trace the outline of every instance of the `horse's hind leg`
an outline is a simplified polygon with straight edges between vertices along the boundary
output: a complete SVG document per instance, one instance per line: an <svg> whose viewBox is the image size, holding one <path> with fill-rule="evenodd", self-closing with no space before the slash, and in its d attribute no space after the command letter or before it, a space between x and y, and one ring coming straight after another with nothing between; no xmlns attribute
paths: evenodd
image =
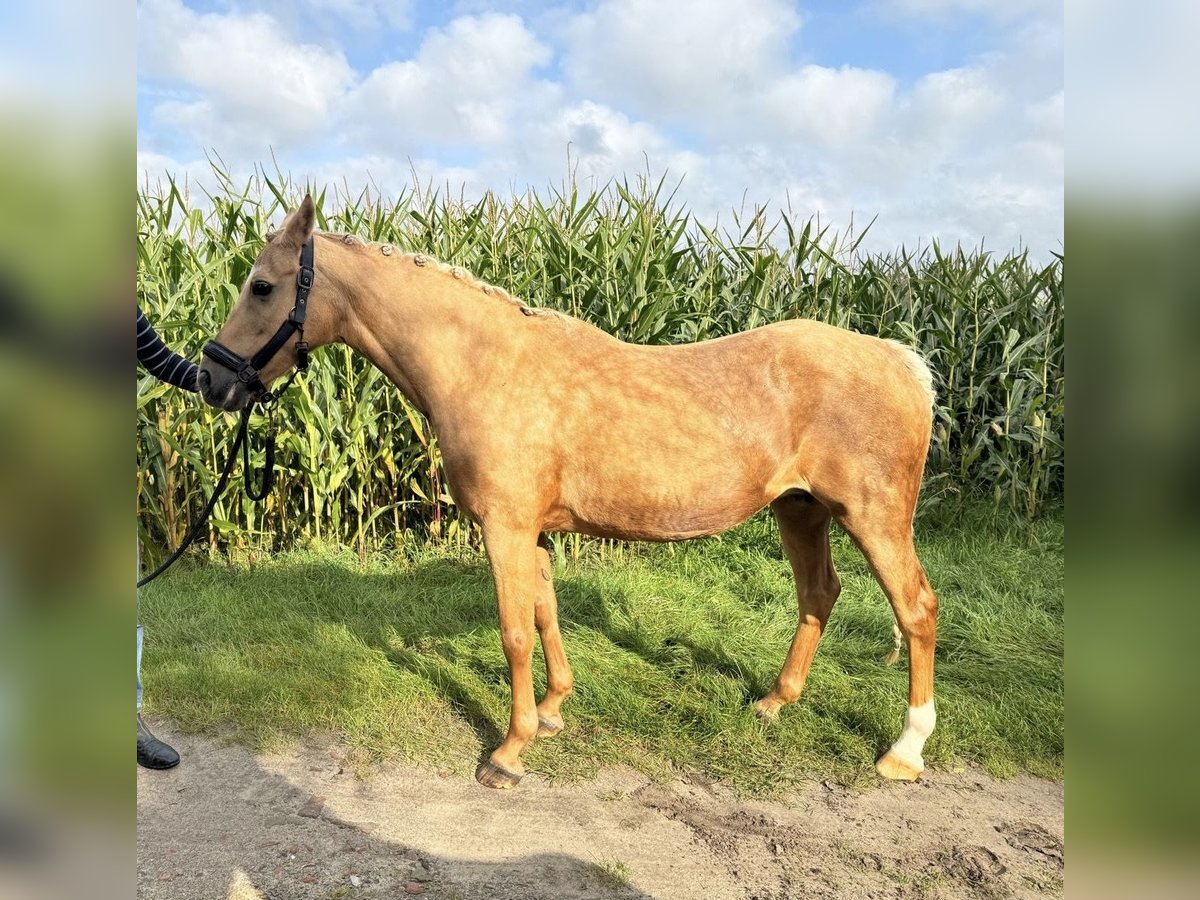
<svg viewBox="0 0 1200 900"><path fill-rule="evenodd" d="M779 525L783 547L793 569L799 605L799 622L790 650L773 689L755 705L756 714L768 718L776 718L781 707L796 700L804 687L821 634L840 591L840 586L829 548L830 513L822 504L806 495L785 495L770 505Z"/></svg>
<svg viewBox="0 0 1200 900"><path fill-rule="evenodd" d="M556 734L565 726L560 712L561 704L572 691L573 677L563 646L557 618L557 600L552 580L553 571L550 557L548 539L543 535L539 538L537 550L537 591L535 601L535 620L542 644L547 676L547 689L544 697L537 707L539 724L537 734L542 737Z"/></svg>
<svg viewBox="0 0 1200 900"><path fill-rule="evenodd" d="M877 771L887 779L915 780L925 768L922 753L925 742L934 729L936 719L933 690L934 662L938 602L914 550L910 511L888 514L883 511L842 517L841 522L862 550L875 576L889 600L909 650L909 705L901 736L877 763Z"/></svg>

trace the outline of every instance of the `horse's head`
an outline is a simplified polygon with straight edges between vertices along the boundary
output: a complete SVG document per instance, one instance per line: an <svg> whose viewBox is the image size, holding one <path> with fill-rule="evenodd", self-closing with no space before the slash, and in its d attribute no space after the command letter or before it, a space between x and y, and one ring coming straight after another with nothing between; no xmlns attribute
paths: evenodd
<svg viewBox="0 0 1200 900"><path fill-rule="evenodd" d="M311 197L306 196L299 208L288 214L278 232L267 235L267 242L254 263L230 315L213 342L205 347L199 378L200 393L209 404L228 410L239 410L258 397L267 386L297 364L300 339L313 348L331 340L333 316L333 292L317 277L312 281L307 310L296 304L304 279L300 279L302 251L314 235L315 209ZM302 329L287 325L299 319ZM274 352L268 352L273 342L278 342Z"/></svg>

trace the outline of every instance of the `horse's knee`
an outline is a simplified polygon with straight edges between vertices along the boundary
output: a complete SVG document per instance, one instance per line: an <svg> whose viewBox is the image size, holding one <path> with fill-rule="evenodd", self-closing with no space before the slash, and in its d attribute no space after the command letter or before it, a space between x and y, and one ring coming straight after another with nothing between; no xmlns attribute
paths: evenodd
<svg viewBox="0 0 1200 900"><path fill-rule="evenodd" d="M504 628L501 635L502 645L506 658L511 662L519 660L525 660L531 657L533 648L533 636L530 630L525 628Z"/></svg>

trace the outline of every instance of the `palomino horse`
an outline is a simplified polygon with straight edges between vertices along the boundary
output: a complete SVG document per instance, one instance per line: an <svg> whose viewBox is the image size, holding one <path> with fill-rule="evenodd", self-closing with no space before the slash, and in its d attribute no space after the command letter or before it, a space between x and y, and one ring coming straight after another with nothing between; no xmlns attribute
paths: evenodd
<svg viewBox="0 0 1200 900"><path fill-rule="evenodd" d="M506 739L475 772L484 786L513 788L525 773L519 755L536 736L553 736L565 726L560 710L574 683L559 631L546 532L576 532L619 539L672 541L718 534L770 505L797 581L799 626L775 686L754 708L771 720L800 695L825 623L840 591L827 536L833 519L857 542L889 600L909 650L909 706L901 736L876 765L886 778L913 780L923 771L922 749L934 726L933 675L937 601L914 550L912 524L931 430L932 376L918 355L900 344L805 320L788 321L705 342L679 346L630 346L571 316L533 308L453 267L349 236L314 234L315 208L308 197L267 240L218 339L235 362L281 334L294 300L301 256L310 240L315 248L315 275L302 336L314 347L340 341L358 350L382 370L428 419L437 436L454 502L480 527L494 577L503 647L511 677L511 716ZM234 374L227 357L204 360L202 392L208 403L233 411L251 401L256 381ZM269 361L255 363L266 385L293 367L298 345L287 339ZM548 688L540 703L535 700L531 663L536 627L544 653Z"/></svg>

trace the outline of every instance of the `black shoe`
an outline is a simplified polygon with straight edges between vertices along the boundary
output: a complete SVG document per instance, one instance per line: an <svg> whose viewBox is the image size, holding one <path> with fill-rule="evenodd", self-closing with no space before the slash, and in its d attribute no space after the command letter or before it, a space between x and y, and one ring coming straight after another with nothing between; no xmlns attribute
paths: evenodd
<svg viewBox="0 0 1200 900"><path fill-rule="evenodd" d="M179 754L170 746L154 736L138 713L137 720L137 763L142 767L159 770L171 768L179 764L180 759Z"/></svg>

